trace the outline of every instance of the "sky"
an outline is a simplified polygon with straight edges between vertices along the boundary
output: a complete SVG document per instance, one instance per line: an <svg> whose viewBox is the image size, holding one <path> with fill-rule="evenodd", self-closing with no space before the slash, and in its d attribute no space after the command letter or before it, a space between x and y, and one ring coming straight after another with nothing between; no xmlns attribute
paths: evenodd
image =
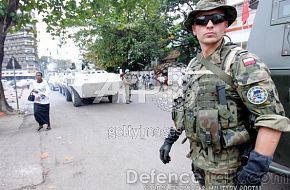
<svg viewBox="0 0 290 190"><path fill-rule="evenodd" d="M75 46L74 42L70 39L68 39L66 44L61 47L58 46L59 42L59 37L54 40L50 34L46 32L46 25L43 21L39 21L36 26L38 31L37 35L38 49L38 55L39 57L46 56L52 56L52 58L57 59L67 59L77 63L80 62L80 55L79 48Z"/></svg>

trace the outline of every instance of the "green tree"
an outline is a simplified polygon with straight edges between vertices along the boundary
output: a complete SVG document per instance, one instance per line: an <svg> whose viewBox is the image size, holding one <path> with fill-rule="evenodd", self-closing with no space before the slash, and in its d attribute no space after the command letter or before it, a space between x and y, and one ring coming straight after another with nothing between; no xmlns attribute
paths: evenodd
<svg viewBox="0 0 290 190"><path fill-rule="evenodd" d="M107 6L103 7L99 6L100 13L97 19L93 17L87 20L87 28L80 31L75 35L76 39L80 47L84 48L86 51L85 55L86 59L93 61L100 67L106 68L113 67L118 67L138 69L150 63L155 58L161 57L167 51L166 46L169 42L162 40L167 36L166 19L165 14L160 14L162 6L162 2L159 0L121 0L117 1L107 1Z"/></svg>
<svg viewBox="0 0 290 190"><path fill-rule="evenodd" d="M164 6L165 4L163 11L168 14L166 14L169 25L168 26L169 34L171 42L171 48L174 49L178 50L181 54L181 55L178 59L178 61L186 64L195 56L198 49L199 49L199 45L197 39L193 36L191 32L187 31L183 25L183 20L187 17L189 12L193 10L195 5L198 1L199 0L164 0Z"/></svg>

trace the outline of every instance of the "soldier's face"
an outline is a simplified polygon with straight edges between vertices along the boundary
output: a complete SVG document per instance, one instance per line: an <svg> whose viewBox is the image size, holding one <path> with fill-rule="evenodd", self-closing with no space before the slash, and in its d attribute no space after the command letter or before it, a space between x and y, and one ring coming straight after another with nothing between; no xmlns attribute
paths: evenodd
<svg viewBox="0 0 290 190"><path fill-rule="evenodd" d="M214 45L220 41L222 39L226 29L228 25L228 22L218 17L220 14L224 14L225 13L221 10L216 9L218 10L215 10L204 12L199 13L196 18L204 18L201 16L206 16L211 15L213 19L209 20L205 19L203 23L202 20L200 20L192 25L192 30L194 35L198 38L200 45L205 45L209 46Z"/></svg>

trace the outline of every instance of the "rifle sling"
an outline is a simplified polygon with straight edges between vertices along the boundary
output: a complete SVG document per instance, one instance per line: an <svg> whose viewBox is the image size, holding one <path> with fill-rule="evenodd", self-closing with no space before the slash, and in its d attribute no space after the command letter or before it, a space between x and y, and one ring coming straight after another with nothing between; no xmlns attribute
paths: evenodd
<svg viewBox="0 0 290 190"><path fill-rule="evenodd" d="M232 77L226 73L218 67L217 66L213 64L209 61L205 59L201 62L205 67L205 68L209 70L215 74L227 84L229 85L234 89L236 88L233 81Z"/></svg>

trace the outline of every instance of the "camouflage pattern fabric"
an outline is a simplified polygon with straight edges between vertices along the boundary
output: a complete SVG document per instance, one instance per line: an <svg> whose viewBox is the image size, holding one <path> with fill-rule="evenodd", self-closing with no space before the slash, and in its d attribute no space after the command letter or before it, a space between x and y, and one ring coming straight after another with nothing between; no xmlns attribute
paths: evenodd
<svg viewBox="0 0 290 190"><path fill-rule="evenodd" d="M223 136L222 143L223 147L226 148L230 147L234 145L239 145L243 144L247 142L249 142L250 138L249 134L246 129L245 126L239 126L234 128L222 130L222 138Z"/></svg>
<svg viewBox="0 0 290 190"><path fill-rule="evenodd" d="M123 77L123 82L125 89L125 94L126 102L129 102L130 101L131 93L131 88L130 86L132 82L132 75L129 73L125 73L125 75Z"/></svg>
<svg viewBox="0 0 290 190"><path fill-rule="evenodd" d="M256 56L250 53L240 55L238 60L233 64L232 73L235 83L237 87L237 91L244 103L251 112L258 116L256 119L255 127L266 127L274 129L285 132L290 131L290 126L289 119L285 116L285 112L283 107L279 99L277 90L273 81L270 76L270 72L266 65ZM255 87L253 86L258 86L267 91L268 96L265 102L261 104L255 104L251 103L247 97L247 94L251 87ZM248 58L252 58L255 60L255 64L247 65L242 61Z"/></svg>
<svg viewBox="0 0 290 190"><path fill-rule="evenodd" d="M130 85L132 81L132 75L129 73L125 73L123 77L123 81L124 85Z"/></svg>
<svg viewBox="0 0 290 190"><path fill-rule="evenodd" d="M197 134L199 139L202 144L203 148L207 148L210 146L212 146L214 152L220 152L221 147L220 146L220 126L218 122L218 110L200 110L197 115L196 122Z"/></svg>
<svg viewBox="0 0 290 190"><path fill-rule="evenodd" d="M276 88L270 76L269 69L256 56L241 49L236 54L233 59L224 63L230 51L238 46L230 45L222 43L220 47L207 58L210 62L219 66L223 69L227 69L227 73L231 75L234 81L236 88L234 89L228 85L211 72L205 69L201 63L204 59L200 53L189 64L187 70L187 75L190 76L183 93L178 99L174 108L173 120L177 130L185 130L186 136L190 142L190 152L187 157L192 159L194 166L205 171L205 176L206 186L218 184L230 185L234 184L232 175L228 175L236 172L240 165L240 157L241 153L238 146L249 141L250 137L249 131L250 125L248 121L251 113L256 114L256 119L254 125L254 130L262 126L281 131L290 131L290 124L289 120L285 115L283 107L279 100ZM210 130L212 144L210 146L217 146L215 143L220 135L221 150L213 149L213 160L209 158L209 148L203 144L207 139L201 134L208 134L206 130ZM217 97L215 85L221 84L225 85L226 93L226 105L220 105ZM206 174L219 175L224 175L221 181L214 177L210 178ZM212 112L210 122L205 119L206 111ZM219 125L217 126L214 118L218 118ZM218 110L218 116L213 116L217 112L211 110ZM207 129L213 127L213 129Z"/></svg>
<svg viewBox="0 0 290 190"><path fill-rule="evenodd" d="M225 1L223 0L200 0L196 5L195 10L191 11L186 19L184 23L184 26L190 31L193 29L191 28L194 22L195 17L201 12L204 11L208 11L216 9L220 9L224 11L229 26L236 20L237 14L235 7L227 5L225 5Z"/></svg>

